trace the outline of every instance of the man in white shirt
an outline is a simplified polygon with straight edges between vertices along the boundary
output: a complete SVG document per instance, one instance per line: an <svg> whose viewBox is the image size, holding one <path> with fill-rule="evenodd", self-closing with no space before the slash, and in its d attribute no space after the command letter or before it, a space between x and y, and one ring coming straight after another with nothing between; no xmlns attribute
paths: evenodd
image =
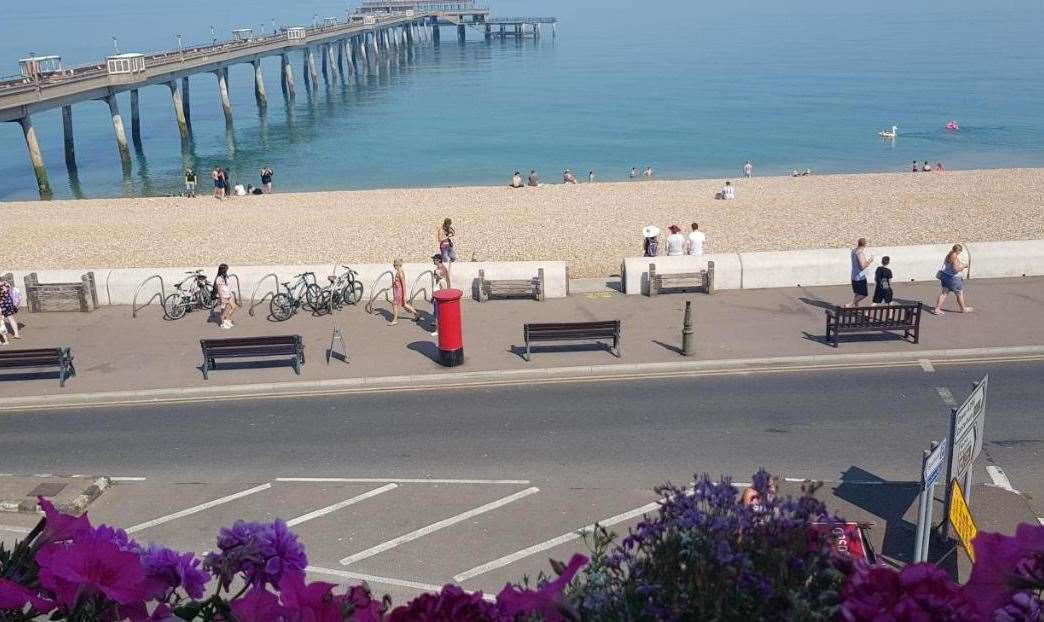
<svg viewBox="0 0 1044 622"><path fill-rule="evenodd" d="M691 225L691 232L688 236L687 249L687 253L692 256L698 256L703 254L703 247L706 236L699 229L698 223L693 222Z"/></svg>
<svg viewBox="0 0 1044 622"><path fill-rule="evenodd" d="M751 161L747 161L743 169L745 177L751 178L752 176L753 167Z"/></svg>
<svg viewBox="0 0 1044 622"><path fill-rule="evenodd" d="M685 243L685 239L680 232L680 228L676 225L671 225L669 228L670 234L667 239L667 256L680 256L684 255Z"/></svg>

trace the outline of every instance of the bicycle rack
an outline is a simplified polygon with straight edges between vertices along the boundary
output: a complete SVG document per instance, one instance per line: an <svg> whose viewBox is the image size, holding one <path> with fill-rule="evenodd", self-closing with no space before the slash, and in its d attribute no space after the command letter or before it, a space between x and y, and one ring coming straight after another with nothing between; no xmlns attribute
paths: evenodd
<svg viewBox="0 0 1044 622"><path fill-rule="evenodd" d="M161 307L166 297L166 293L164 280L158 273L147 278L137 287L132 300L132 319L136 318L137 311L139 308L136 303L138 295L146 283L154 279L158 279L160 282L160 297ZM157 294L154 294L141 308L149 305Z"/></svg>
<svg viewBox="0 0 1044 622"><path fill-rule="evenodd" d="M234 278L236 283L235 290L235 300L237 304L242 305L242 296L241 291L240 280L237 274L233 273L228 273L227 276L229 278Z"/></svg>
<svg viewBox="0 0 1044 622"><path fill-rule="evenodd" d="M365 307L366 312L372 315L374 312L374 301L378 295L383 294L387 303L392 303L391 298L387 295L391 288L386 288L379 290L377 288L377 283L386 275L390 275L394 280L394 273L390 270L386 270L379 275L374 281L370 289L371 295Z"/></svg>
<svg viewBox="0 0 1044 622"><path fill-rule="evenodd" d="M408 301L412 304L418 293L422 294L422 299L427 302L431 302L435 287L435 275L433 270L428 270L418 275L411 287L411 295ZM430 275L430 288L426 290L423 287L417 290L417 283L426 275Z"/></svg>
<svg viewBox="0 0 1044 622"><path fill-rule="evenodd" d="M257 283L251 297L251 304L248 310L248 314L253 317L255 315L254 310L256 305L275 295L278 291L279 283L278 276L272 272L262 277ZM269 277L273 278L276 282L276 287L270 292L265 294L260 301L255 301L256 294L262 283Z"/></svg>

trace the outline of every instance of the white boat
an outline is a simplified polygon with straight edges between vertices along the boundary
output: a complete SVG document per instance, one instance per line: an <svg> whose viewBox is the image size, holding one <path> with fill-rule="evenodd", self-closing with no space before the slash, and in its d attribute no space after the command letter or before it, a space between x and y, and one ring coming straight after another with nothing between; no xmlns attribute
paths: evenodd
<svg viewBox="0 0 1044 622"><path fill-rule="evenodd" d="M893 139L897 137L898 133L898 127L895 125L893 125L890 130L884 130L878 133L880 137Z"/></svg>

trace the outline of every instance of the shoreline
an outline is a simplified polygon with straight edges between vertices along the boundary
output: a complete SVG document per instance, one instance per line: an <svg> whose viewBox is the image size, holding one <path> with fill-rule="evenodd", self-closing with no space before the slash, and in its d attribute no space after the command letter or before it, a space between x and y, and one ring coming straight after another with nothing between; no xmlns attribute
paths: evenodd
<svg viewBox="0 0 1044 622"><path fill-rule="evenodd" d="M435 229L445 216L454 219L459 260L515 261L550 258L569 262L574 277L599 277L617 273L622 257L641 255L641 226L678 224L686 233L694 220L707 235L705 253L847 247L858 237L867 237L873 246L1044 238L1044 168L947 171L943 173L858 173L831 175L731 178L738 192L733 202L713 199L724 179L612 181L515 189L504 186L433 187L287 193L229 199L164 197L7 202L0 204L6 234L0 252L0 271L28 267L39 269L237 264L382 263L400 257L408 261L425 261L434 250Z"/></svg>

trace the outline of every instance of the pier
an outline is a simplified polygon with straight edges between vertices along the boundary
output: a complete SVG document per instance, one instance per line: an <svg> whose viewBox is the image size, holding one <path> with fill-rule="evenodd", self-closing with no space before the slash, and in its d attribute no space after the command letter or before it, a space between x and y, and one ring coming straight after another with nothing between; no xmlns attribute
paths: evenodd
<svg viewBox="0 0 1044 622"><path fill-rule="evenodd" d="M308 93L318 91L320 73L328 84L344 82L358 71L367 72L377 59L429 41L436 46L440 44L440 26L456 27L459 41L466 41L466 28L484 29L487 42L494 24L503 33L510 26L512 36L538 36L539 24L557 22L552 18L491 18L489 9L476 6L472 0L430 2L411 0L364 0L361 8L341 19L327 18L312 27L287 26L266 35L246 29L234 30L232 39L189 48L174 50L151 54L118 53L97 64L67 68L63 67L59 56L35 56L20 60L21 75L0 79L0 122L16 122L20 124L41 197L51 197L50 181L31 116L37 113L61 107L66 167L72 174L76 168L72 106L96 100L108 105L118 154L125 172L130 170L131 160L123 114L118 105L117 94L130 92L131 140L140 150L141 122L138 104L140 88L157 85L169 89L174 116L184 145L192 135L189 75L213 73L227 128L235 124L228 83L228 68L235 64L252 64L254 71L254 92L257 106L264 111L269 101L261 66L262 60L276 56L280 64L280 86L286 102L292 101L297 93L291 53L302 52L301 75Z"/></svg>

